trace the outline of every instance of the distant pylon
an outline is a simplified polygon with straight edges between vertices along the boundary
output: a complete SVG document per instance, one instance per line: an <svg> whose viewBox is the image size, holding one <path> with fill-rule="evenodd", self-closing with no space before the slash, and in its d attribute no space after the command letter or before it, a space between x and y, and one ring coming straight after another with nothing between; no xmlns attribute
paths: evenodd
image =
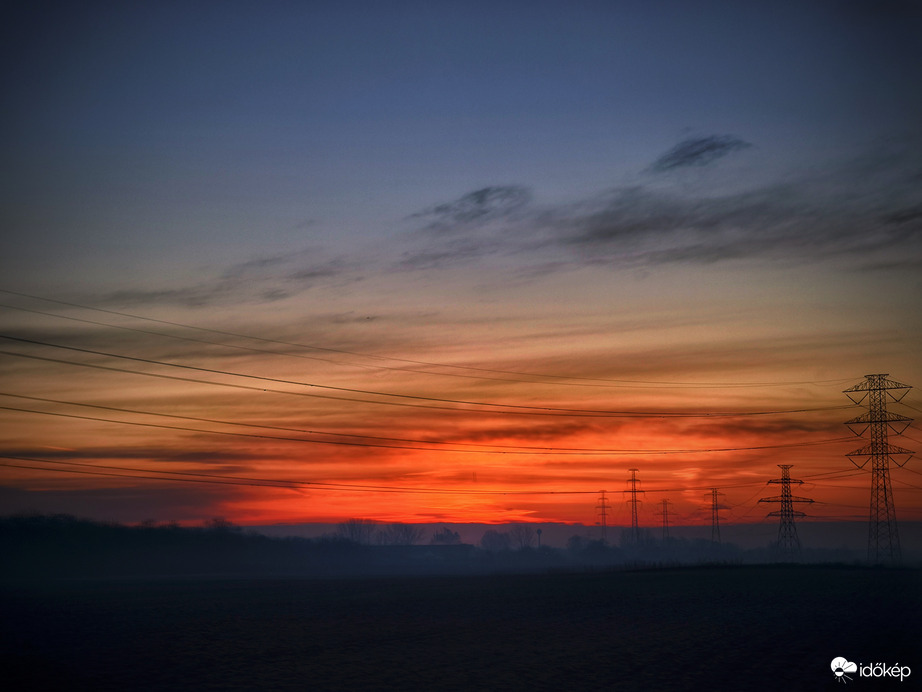
<svg viewBox="0 0 922 692"><path fill-rule="evenodd" d="M913 419L897 414L888 412L886 407L887 397L898 403L912 386L886 379L888 374L870 374L860 383L844 391L854 403L860 404L866 400L867 412L850 420L845 424L859 437L869 430L870 443L846 455L859 468L863 468L870 458L872 467L868 544L868 560L872 563L901 561L901 552L890 479L889 466L890 461L901 467L909 460L913 452L888 443L888 433L901 434ZM860 465L855 461L855 457L868 457ZM890 392L895 390L901 392L898 396ZM905 457L901 464L898 457Z"/></svg>
<svg viewBox="0 0 922 692"><path fill-rule="evenodd" d="M602 538L603 542L607 542L607 517L610 507L607 500L605 490L601 490L597 505L596 506L597 514L599 517L599 522L597 522L601 528Z"/></svg>
<svg viewBox="0 0 922 692"><path fill-rule="evenodd" d="M659 514L662 516L662 539L664 542L668 540L669 536L669 516L668 505L672 503L667 499L661 500L662 510Z"/></svg>
<svg viewBox="0 0 922 692"><path fill-rule="evenodd" d="M639 495L645 492L637 489L638 482L636 475L638 468L630 469L631 478L627 481L630 489L623 491L631 496L626 500L631 506L631 520L630 539L631 543L636 544L640 542L640 534L637 505L642 501L637 498L638 493Z"/></svg>
<svg viewBox="0 0 922 692"><path fill-rule="evenodd" d="M712 543L717 544L721 543L719 523L719 508L718 499L721 494L717 488L712 488L710 493L712 501L712 535L711 539Z"/></svg>
<svg viewBox="0 0 922 692"><path fill-rule="evenodd" d="M781 496L762 498L758 502L780 502L780 510L771 512L767 516L780 516L780 522L777 546L781 557L790 560L796 560L800 554L801 547L796 528L794 518L807 516L802 512L793 509L793 502L812 503L813 499L793 496L791 492L791 483L802 484L802 480L790 479L790 469L793 465L783 464L778 465L782 470L782 478L768 481L769 484L781 484Z"/></svg>

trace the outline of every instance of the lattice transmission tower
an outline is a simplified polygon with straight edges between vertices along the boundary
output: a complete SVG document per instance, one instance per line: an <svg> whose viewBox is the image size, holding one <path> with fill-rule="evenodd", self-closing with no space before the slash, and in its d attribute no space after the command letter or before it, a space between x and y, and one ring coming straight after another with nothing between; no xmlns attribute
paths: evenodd
<svg viewBox="0 0 922 692"><path fill-rule="evenodd" d="M800 556L801 547L794 520L797 517L807 516L802 512L794 510L794 503L813 503L814 499L793 496L791 490L791 484L803 484L802 480L790 479L790 469L793 465L783 464L777 465L782 471L782 478L768 481L769 484L781 484L781 496L762 498L758 502L780 502L780 510L769 512L767 516L780 516L780 522L777 545L778 550L781 557L788 560L795 560Z"/></svg>
<svg viewBox="0 0 922 692"><path fill-rule="evenodd" d="M631 543L637 545L640 541L640 530L638 520L638 505L641 501L637 496L645 492L642 490L638 490L638 480L636 476L638 469L630 469L631 477L627 482L630 487L623 492L629 494L629 498L625 501L631 505L631 527L629 537Z"/></svg>
<svg viewBox="0 0 922 692"><path fill-rule="evenodd" d="M662 518L662 539L665 543L669 538L669 514L668 505L672 503L667 499L663 499L661 502L662 509L659 514Z"/></svg>
<svg viewBox="0 0 922 692"><path fill-rule="evenodd" d="M605 490L601 490L596 509L599 520L597 523L601 528L602 538L603 543L607 541L607 519L610 508L611 509L607 499Z"/></svg>
<svg viewBox="0 0 922 692"><path fill-rule="evenodd" d="M900 435L913 419L887 411L887 399L898 403L912 387L886 378L887 374L866 374L865 381L843 391L854 403L867 405L867 412L845 422L856 435L870 438L869 443L847 455L854 465L861 469L871 460L871 487L868 544L868 560L873 563L884 562L900 562L901 552L890 478L890 461L902 468L914 452L889 443L889 433ZM856 458L866 457L862 463L857 463Z"/></svg>
<svg viewBox="0 0 922 692"><path fill-rule="evenodd" d="M721 544L719 521L719 510L723 508L719 504L719 496L724 495L716 488L712 488L710 492L711 500L712 530L712 535L711 540L713 544Z"/></svg>

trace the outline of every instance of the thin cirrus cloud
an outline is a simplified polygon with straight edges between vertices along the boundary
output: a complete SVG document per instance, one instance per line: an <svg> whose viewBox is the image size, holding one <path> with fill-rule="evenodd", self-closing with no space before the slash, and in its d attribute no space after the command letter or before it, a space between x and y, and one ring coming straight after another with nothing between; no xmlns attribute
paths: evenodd
<svg viewBox="0 0 922 692"><path fill-rule="evenodd" d="M60 460L145 460L156 459L158 463L193 463L206 464L214 468L227 472L245 470L252 463L266 458L257 452L229 449L189 449L188 444L181 448L154 446L149 445L132 447L126 445L83 447L78 449L50 448L46 446L30 447L0 447L0 454L7 457L33 457Z"/></svg>
<svg viewBox="0 0 922 692"><path fill-rule="evenodd" d="M918 265L922 230L922 174L918 162L918 142L896 147L882 146L855 159L830 166L822 172L810 171L734 193L711 191L693 193L649 179L611 189L607 193L568 204L542 207L530 203L530 198L519 199L512 212L503 195L487 195L481 190L413 217L435 217L426 230L438 229L439 234L427 234L423 246L403 254L401 268L443 267L493 255L520 256L528 263L537 257L546 267L549 254L558 262L557 269L586 265L655 266L674 264L703 264L745 259L804 263L843 257L861 268ZM681 142L654 161L650 169L658 172L713 165L729 154L752 146L732 136L713 136ZM479 214L463 213L477 199L484 207ZM486 190L523 190L518 186L503 186ZM497 221L485 229L478 219Z"/></svg>
<svg viewBox="0 0 922 692"><path fill-rule="evenodd" d="M752 147L752 144L731 135L714 135L710 136L685 139L655 160L650 167L651 172L661 173L681 168L708 165L732 153Z"/></svg>
<svg viewBox="0 0 922 692"><path fill-rule="evenodd" d="M512 185L489 186L470 192L455 200L447 203L441 203L411 215L411 219L425 219L428 223L425 230L441 232L453 231L499 219L508 218L527 205L531 200L531 191L527 187Z"/></svg>
<svg viewBox="0 0 922 692"><path fill-rule="evenodd" d="M242 262L195 283L177 287L122 291L107 296L108 302L127 304L162 304L192 307L238 303L269 303L297 296L319 287L356 282L379 273L434 270L475 265L498 256L512 263L506 279L523 281L582 266L647 267L674 265L703 265L740 260L797 263L844 259L857 269L918 267L922 237L922 169L919 165L919 141L882 145L856 158L736 191L682 187L668 172L718 167L730 154L753 148L750 143L729 134L683 140L657 158L630 183L563 204L540 205L528 186L517 184L491 185L427 207L405 218L421 225L405 238L409 243L396 258L364 257L358 249L334 258L319 250L259 257Z"/></svg>
<svg viewBox="0 0 922 692"><path fill-rule="evenodd" d="M285 255L276 255L248 260L231 266L214 276L195 283L175 288L142 290L125 290L109 293L101 302L127 305L160 304L193 307L247 302L266 303L282 300L305 292L321 284L356 281L361 279L356 263L341 257L315 259L311 251Z"/></svg>

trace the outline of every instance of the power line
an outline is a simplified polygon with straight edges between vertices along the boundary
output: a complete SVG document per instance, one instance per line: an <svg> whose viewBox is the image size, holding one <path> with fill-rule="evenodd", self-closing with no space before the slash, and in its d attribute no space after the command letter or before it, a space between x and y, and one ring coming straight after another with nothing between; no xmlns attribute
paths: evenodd
<svg viewBox="0 0 922 692"><path fill-rule="evenodd" d="M403 372L421 372L419 371L410 371L405 368L388 368L384 366L375 366L356 363L352 363L314 356L258 348L250 346L213 341L175 334L138 328L125 325L120 325L42 311L4 304L0 304L0 308L4 308L86 324L182 341L245 351L249 352L319 361L339 365L348 365L362 368L375 369L388 369ZM446 376L479 378L471 376L451 374Z"/></svg>
<svg viewBox="0 0 922 692"><path fill-rule="evenodd" d="M678 383L631 380L604 380L597 382L556 382L554 378L571 379L567 376L541 374L521 375L534 378L530 379L431 371L414 368L358 363L296 353L286 352L209 340L92 320L0 303L0 307L80 323L206 345L284 357L289 357L373 370L388 370L408 374L424 374L437 376L527 384L546 384L561 386L605 388L663 388L671 387L686 389L702 388L715 389L719 388L734 389L758 386L782 386L804 384L820 384L807 382L757 383ZM235 336L283 345L310 348L314 347L241 335ZM432 363L427 365L440 367L463 368L468 366L460 366ZM185 328L212 331L203 328L176 324ZM500 373L508 371L488 371Z"/></svg>
<svg viewBox="0 0 922 692"><path fill-rule="evenodd" d="M595 491L564 491L490 490L455 489L397 486L388 486L369 484L356 484L284 479L268 479L188 472L152 470L99 464L89 464L77 462L8 455L0 455L1 459L9 459L31 463L45 463L95 469L104 469L152 474L160 474L156 476L138 476L134 475L93 473L93 475L111 475L127 478L139 478L147 480L168 480L198 482L217 482L221 484L239 484L248 485L259 484L255 487L283 487L308 486L313 489L366 492L420 493L429 494L474 495L573 495L591 494ZM53 471L73 473L92 473L68 469L51 469L40 467L17 466L0 462L0 465L43 471ZM173 478L169 476L192 476L200 480Z"/></svg>
<svg viewBox="0 0 922 692"><path fill-rule="evenodd" d="M604 449L546 447L515 445L481 444L458 442L449 442L411 438L400 438L302 429L251 423L246 423L178 414L171 414L95 404L0 392L0 396L4 396L35 401L90 408L125 413L145 415L226 425L317 435L324 435L416 444L449 445L460 447L476 447L485 453L496 453L496 449L525 450L536 450L535 453L548 454L556 453L567 454L589 453L594 454L673 453L687 453L720 451L711 449ZM9 410L50 415L57 415L57 413L10 407ZM104 422L127 423L131 422L97 418L91 418ZM753 448L728 448L722 451L738 451ZM811 441L810 445L824 443L826 441ZM454 449L440 451L460 451Z"/></svg>
<svg viewBox="0 0 922 692"><path fill-rule="evenodd" d="M448 449L431 449L400 445L387 445L364 442L354 442L339 440L318 440L274 435L213 430L134 421L128 421L60 412L43 411L18 407L0 406L0 410L4 410L99 422L170 430L220 435L305 443L365 447L370 448L421 451L432 451L462 453L533 455L551 454L551 452L541 452L506 450ZM597 454L592 452L555 452L559 454L573 454L580 455ZM615 452L600 452L598 454L611 454Z"/></svg>
<svg viewBox="0 0 922 692"><path fill-rule="evenodd" d="M239 384L198 379L158 373L154 373L89 363L85 363L10 351L0 350L0 354L42 361L100 370L169 380L237 389L262 393L272 393L311 398L402 407L460 412L514 415L534 415L606 418L627 417L625 414L615 415L564 414L547 412L521 411L494 411L472 408L465 409L427 404L361 399L305 392L291 391Z"/></svg>
<svg viewBox="0 0 922 692"><path fill-rule="evenodd" d="M404 442L416 444L447 445L481 448L482 452L493 453L497 449L528 450L537 450L543 453L579 453L588 452L599 454L614 452L621 453L633 452L638 450L614 450L600 449L543 447L515 445L481 444L380 436L302 429L251 423L246 423L193 416L148 411L62 400L0 392L0 396L5 396L35 401L91 408L109 411L172 418L176 419L290 432L295 432L314 435L324 435L394 442ZM114 422L107 419L99 419L108 422ZM458 451L440 449L439 451Z"/></svg>
<svg viewBox="0 0 922 692"><path fill-rule="evenodd" d="M273 383L300 386L335 391L412 400L506 409L542 415L549 413L578 416L609 417L639 416L648 417L702 417L707 418L786 414L849 408L845 406L751 412L711 412L703 413L623 411L580 409L481 402L375 391L267 377L249 374L124 355L0 334L0 338L23 343L148 364ZM32 358L37 356L4 351L0 353ZM368 400L342 399L344 400L383 404L388 402Z"/></svg>
<svg viewBox="0 0 922 692"><path fill-rule="evenodd" d="M367 492L398 492L474 495L578 495L595 494L599 491L563 490L485 490L430 488L417 488L405 486L346 483L291 479L269 479L194 472L165 471L149 469L134 469L127 467L38 458L16 455L0 455L1 459L87 468L132 471L165 475L193 476L197 478L248 483L266 483L287 484L274 487L305 486L321 489L351 490ZM648 492L674 492L690 490L703 490L704 486L678 488L670 488L645 491ZM723 488L749 487L756 485L763 487L765 482L750 482L748 483L722 485ZM67 469L50 469L39 467L19 467L35 470L48 471L71 472ZM162 480L158 475L154 480ZM136 476L118 476L135 478ZM0 462L0 465L11 465ZM272 487L264 485L259 487Z"/></svg>
<svg viewBox="0 0 922 692"><path fill-rule="evenodd" d="M274 485L226 481L185 478L177 478L137 475L122 474L107 472L99 472L71 469L53 469L0 462L0 466L37 471L78 474L119 478L127 478L143 480L153 480L175 482L208 483L222 485L240 485L256 487L272 487L293 489L292 486ZM145 473L154 473L154 471L145 471Z"/></svg>
<svg viewBox="0 0 922 692"><path fill-rule="evenodd" d="M594 378L523 372L456 365L409 359L303 344L208 328L142 316L134 314L63 301L0 288L0 292L46 302L176 327L261 342L373 359L378 360L388 360L410 364L525 377L615 384L621 386L642 385L693 388L729 388L831 384L845 382L849 380L792 381L784 382L713 383L674 382ZM393 368L385 366L374 366L383 368L406 371L402 368Z"/></svg>
<svg viewBox="0 0 922 692"><path fill-rule="evenodd" d="M251 433L241 433L113 419L99 417L6 406L0 406L1 410L52 416L108 423L200 433L317 444L325 444L418 451L519 455L611 456L616 455L661 455L706 453L771 449L783 447L812 446L842 441L838 439L751 447L702 449L641 449L566 451L562 449L552 449L541 451L529 451L522 449L502 449L498 450L426 448L333 440L318 440ZM200 419L169 414L147 413L145 415L172 417L213 422L230 425L286 430L269 426L253 425L208 419Z"/></svg>

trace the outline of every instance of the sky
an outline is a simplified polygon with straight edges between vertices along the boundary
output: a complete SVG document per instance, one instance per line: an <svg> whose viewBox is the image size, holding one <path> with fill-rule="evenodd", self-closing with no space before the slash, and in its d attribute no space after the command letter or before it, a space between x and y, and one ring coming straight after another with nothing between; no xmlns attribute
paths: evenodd
<svg viewBox="0 0 922 692"><path fill-rule="evenodd" d="M866 519L871 476L845 456L866 444L843 424L863 412L841 392L875 373L913 387L890 411L914 419L922 412L922 39L922 15L913 2L844 2L164 2L10 3L1 30L3 168L0 303L0 511L65 512L103 520L200 522L218 515L242 524L337 522L356 517L386 522L597 522L600 491L606 491L609 524L630 523L626 482L637 469L640 524L658 527L664 499L673 523L709 524L711 488L719 488L723 522L765 521L785 463L812 519ZM890 472L898 519L922 521L922 466L916 458ZM922 424L912 423L891 445L922 450Z"/></svg>

